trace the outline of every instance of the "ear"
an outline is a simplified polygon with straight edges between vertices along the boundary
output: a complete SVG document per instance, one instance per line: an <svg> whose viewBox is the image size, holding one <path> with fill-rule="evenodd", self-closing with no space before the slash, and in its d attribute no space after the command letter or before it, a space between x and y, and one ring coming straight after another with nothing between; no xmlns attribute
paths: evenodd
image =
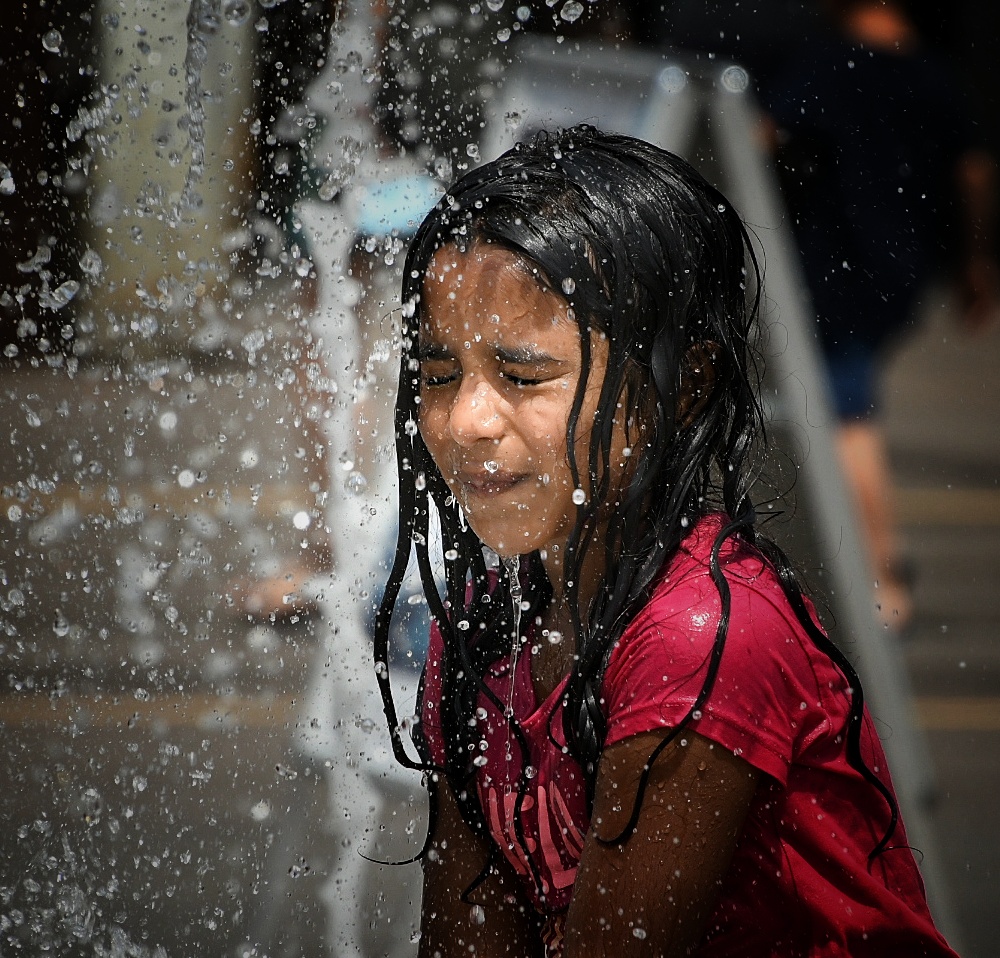
<svg viewBox="0 0 1000 958"><path fill-rule="evenodd" d="M674 422L681 428L689 426L702 411L714 390L716 381L715 356L718 347L713 342L699 342L691 345L685 354Z"/></svg>

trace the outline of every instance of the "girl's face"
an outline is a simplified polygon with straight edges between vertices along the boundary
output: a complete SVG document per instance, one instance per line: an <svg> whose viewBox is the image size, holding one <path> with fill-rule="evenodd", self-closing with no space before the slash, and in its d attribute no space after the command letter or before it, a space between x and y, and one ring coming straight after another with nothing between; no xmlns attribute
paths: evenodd
<svg viewBox="0 0 1000 958"><path fill-rule="evenodd" d="M567 457L566 426L582 370L580 334L566 301L532 278L524 261L509 251L489 245L476 245L464 254L452 245L439 250L431 261L423 287L419 353L421 373L420 432L441 473L480 540L500 555L517 555L541 549L553 557L561 552L571 532L582 493L575 490ZM584 462L608 355L607 341L595 334L592 338L590 371L576 439L580 460Z"/></svg>

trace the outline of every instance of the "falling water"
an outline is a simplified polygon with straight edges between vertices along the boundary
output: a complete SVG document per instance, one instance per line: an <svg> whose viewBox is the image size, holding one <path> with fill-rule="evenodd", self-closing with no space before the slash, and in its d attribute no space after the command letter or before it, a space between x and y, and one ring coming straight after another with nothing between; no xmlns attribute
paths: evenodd
<svg viewBox="0 0 1000 958"><path fill-rule="evenodd" d="M201 196L196 192L205 172L205 112L203 98L202 72L208 57L207 37L217 33L222 23L221 0L192 0L187 17L187 39L184 63L186 85L185 92L185 101L187 109L187 131L190 154L190 160L180 203L180 213L196 208L201 205Z"/></svg>
<svg viewBox="0 0 1000 958"><path fill-rule="evenodd" d="M513 698L515 683L515 676L520 643L522 607L522 589L519 572L520 566L519 556L502 557L502 563L507 571L513 611L513 623L510 671L510 683L505 716L509 718L513 715ZM508 754L510 750L509 737L508 739Z"/></svg>

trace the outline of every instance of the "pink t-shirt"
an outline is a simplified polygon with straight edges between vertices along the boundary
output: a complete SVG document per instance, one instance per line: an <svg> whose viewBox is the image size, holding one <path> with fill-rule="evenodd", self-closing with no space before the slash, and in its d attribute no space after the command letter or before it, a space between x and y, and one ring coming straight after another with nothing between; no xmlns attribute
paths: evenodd
<svg viewBox="0 0 1000 958"><path fill-rule="evenodd" d="M847 762L843 738L849 706L846 679L804 632L783 594L774 571L751 546L730 539L719 558L732 594L728 636L715 686L692 728L764 772L699 956L819 957L954 956L931 922L914 856L904 847L881 854L869 872L866 858L888 825L887 803ZM563 747L562 699L565 681L543 702L536 701L530 673L529 644L519 654L511 687L509 657L494 663L484 681L503 704L512 695L513 710L527 743L530 785L516 830L514 812L522 754L500 710L482 696L479 726L486 744L478 760L477 791L494 840L524 881L527 895L553 927L568 907L588 824L582 770ZM664 571L648 604L628 627L611 656L602 687L608 746L641 732L673 726L686 715L703 684L720 614L720 599L708 571L709 553L723 519L711 515L698 523ZM440 720L442 636L432 626L422 706L423 728L435 762L444 762ZM862 744L865 761L888 783L884 754L870 718L866 713ZM907 844L901 825L891 845Z"/></svg>

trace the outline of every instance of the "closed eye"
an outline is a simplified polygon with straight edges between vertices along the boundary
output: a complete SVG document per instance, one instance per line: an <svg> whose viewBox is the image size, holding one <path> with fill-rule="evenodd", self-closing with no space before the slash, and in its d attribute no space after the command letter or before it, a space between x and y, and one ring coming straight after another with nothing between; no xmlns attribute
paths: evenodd
<svg viewBox="0 0 1000 958"><path fill-rule="evenodd" d="M529 376L521 376L508 373L501 373L502 377L513 384L520 387L528 387L542 384L547 381L547 377Z"/></svg>
<svg viewBox="0 0 1000 958"><path fill-rule="evenodd" d="M458 371L453 371L434 373L422 371L421 380L421 386L428 388L438 387L450 384L458 379L459 375Z"/></svg>

